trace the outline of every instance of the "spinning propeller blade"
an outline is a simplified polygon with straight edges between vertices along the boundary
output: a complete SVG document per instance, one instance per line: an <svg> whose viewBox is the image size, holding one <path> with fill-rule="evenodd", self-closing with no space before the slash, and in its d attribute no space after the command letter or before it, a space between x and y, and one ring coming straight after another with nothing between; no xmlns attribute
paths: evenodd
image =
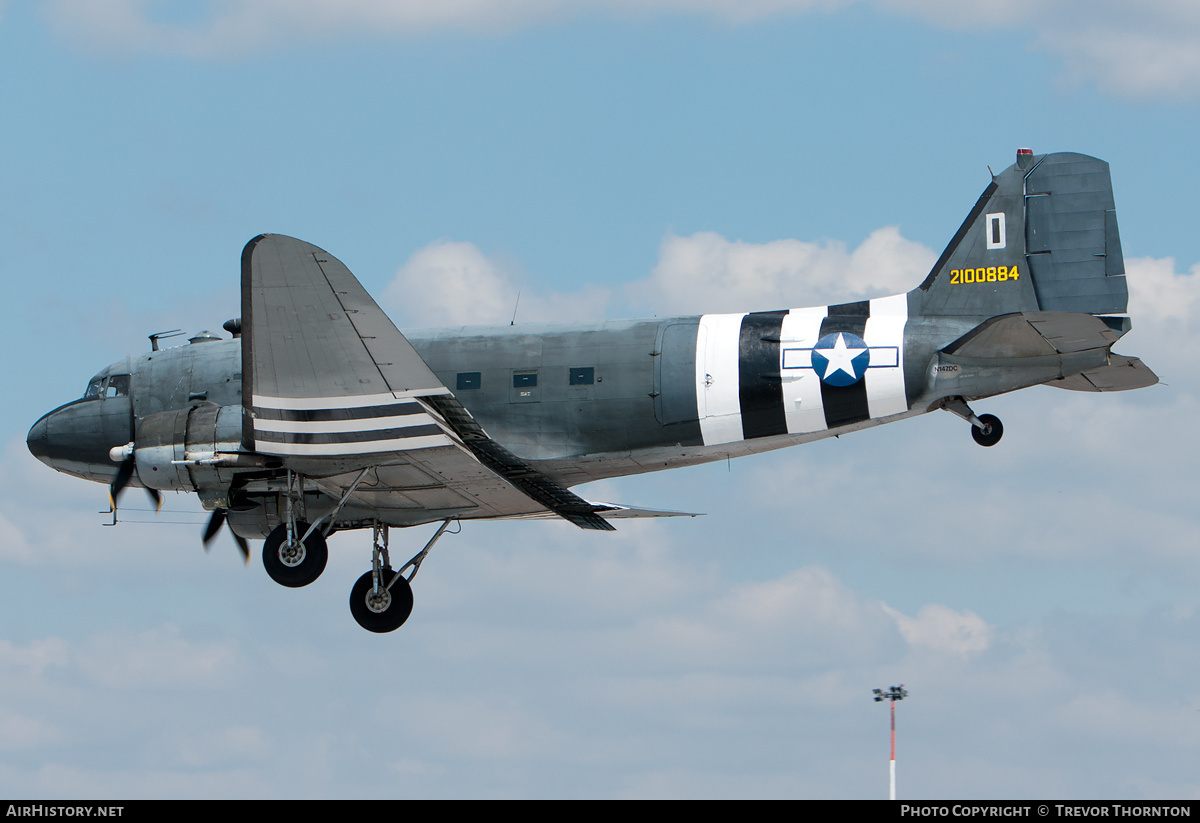
<svg viewBox="0 0 1200 823"><path fill-rule="evenodd" d="M115 512L117 499L132 477L135 470L136 464L134 456L132 454L120 463L117 475L112 482L110 486L110 506Z"/></svg>
<svg viewBox="0 0 1200 823"><path fill-rule="evenodd" d="M213 512L205 529L202 540L205 550L209 551L209 544L225 523L227 518L227 509L217 508ZM244 561L248 564L250 555L248 542L230 528L231 535L243 557Z"/></svg>

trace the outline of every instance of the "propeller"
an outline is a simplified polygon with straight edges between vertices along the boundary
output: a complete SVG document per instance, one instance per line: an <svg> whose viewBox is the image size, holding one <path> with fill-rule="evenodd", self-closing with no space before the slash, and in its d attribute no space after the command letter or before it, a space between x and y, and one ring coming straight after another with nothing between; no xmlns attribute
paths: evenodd
<svg viewBox="0 0 1200 823"><path fill-rule="evenodd" d="M126 446L116 447L110 450L110 458L121 461L116 476L110 485L109 494L111 508L115 514L117 499L134 475L136 468L136 460L132 442ZM163 498L159 491L145 486L145 490L155 506L156 513L162 510Z"/></svg>
<svg viewBox="0 0 1200 823"><path fill-rule="evenodd" d="M229 510L224 508L215 508L206 526L202 539L205 550L209 551L209 545L225 524ZM248 565L250 555L248 542L230 528L230 533L233 538L245 561Z"/></svg>

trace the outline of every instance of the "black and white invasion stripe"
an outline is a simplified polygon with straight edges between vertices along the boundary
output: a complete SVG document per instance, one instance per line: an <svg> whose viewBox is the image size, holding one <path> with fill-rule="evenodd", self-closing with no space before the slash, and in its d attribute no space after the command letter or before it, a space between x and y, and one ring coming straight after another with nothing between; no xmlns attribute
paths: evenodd
<svg viewBox="0 0 1200 823"><path fill-rule="evenodd" d="M258 452L277 455L327 456L384 453L453 445L447 428L413 397L398 397L392 393L355 396L298 398L254 396L252 406L255 447Z"/></svg>
<svg viewBox="0 0 1200 823"><path fill-rule="evenodd" d="M766 312L701 316L697 337L696 360L696 396L704 444L711 445L778 435L818 432L908 412L903 373L903 340L907 314L907 295L829 306ZM862 378L847 386L834 386L823 381L813 366L811 353L818 340L841 331L863 339L870 351L869 364Z"/></svg>

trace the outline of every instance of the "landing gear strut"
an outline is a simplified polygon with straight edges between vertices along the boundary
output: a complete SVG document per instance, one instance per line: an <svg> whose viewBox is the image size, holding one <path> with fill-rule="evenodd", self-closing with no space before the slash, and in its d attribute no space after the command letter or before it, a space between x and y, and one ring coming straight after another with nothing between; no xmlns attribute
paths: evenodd
<svg viewBox="0 0 1200 823"><path fill-rule="evenodd" d="M452 521L446 519L423 549L397 572L391 568L388 550L388 525L375 523L372 558L372 570L362 575L354 585L350 595L350 610L355 619L363 628L376 633L391 632L403 625L411 613L413 606L411 583L424 559L434 544L446 530ZM412 571L407 578L402 574L411 567Z"/></svg>
<svg viewBox="0 0 1200 823"><path fill-rule="evenodd" d="M985 414L976 416L962 397L947 398L941 403L941 408L954 414L966 420L972 424L971 434L976 443L985 447L995 446L1003 436L1003 426L1000 420L995 415Z"/></svg>
<svg viewBox="0 0 1200 823"><path fill-rule="evenodd" d="M289 470L287 476L287 493L285 521L274 529L263 543L263 562L268 575L278 584L293 588L303 587L315 581L323 571L327 563L328 553L325 537L317 528L321 521L311 526L296 515L296 499L303 500L303 478Z"/></svg>

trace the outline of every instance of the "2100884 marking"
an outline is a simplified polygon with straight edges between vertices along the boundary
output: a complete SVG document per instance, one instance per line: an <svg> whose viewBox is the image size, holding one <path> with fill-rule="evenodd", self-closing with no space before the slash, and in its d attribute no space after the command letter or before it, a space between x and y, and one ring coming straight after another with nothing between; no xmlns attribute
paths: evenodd
<svg viewBox="0 0 1200 823"><path fill-rule="evenodd" d="M1015 265L1011 267L1005 266L955 270L951 270L950 285L1016 280L1020 277L1019 267Z"/></svg>

